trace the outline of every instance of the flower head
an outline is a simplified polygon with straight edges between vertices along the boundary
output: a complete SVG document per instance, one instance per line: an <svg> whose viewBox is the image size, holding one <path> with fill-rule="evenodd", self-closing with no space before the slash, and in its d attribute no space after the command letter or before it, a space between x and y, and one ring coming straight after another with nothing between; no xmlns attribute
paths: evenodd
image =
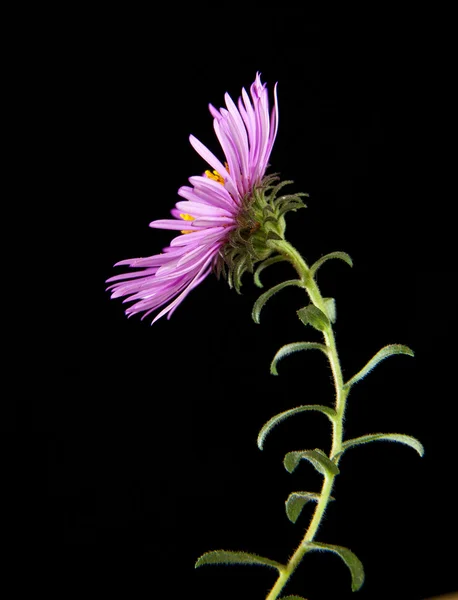
<svg viewBox="0 0 458 600"><path fill-rule="evenodd" d="M223 273L238 290L242 273L252 269L253 264L272 254L265 241L269 235L281 236L284 228L281 215L275 213L273 201L277 189L282 185L272 186L275 176L265 177L278 126L278 110L275 84L273 109L269 109L268 91L258 72L248 94L244 88L236 106L229 94L225 95L225 108L217 109L209 104L215 132L224 154L224 162L220 161L211 151L192 135L188 138L194 149L211 167L202 175L189 178L190 186L183 186L177 191L181 199L171 211L172 219L154 220L149 227L174 230L180 233L161 253L148 257L119 261L115 266L127 265L138 270L117 275L107 280L112 298L125 297L124 301L133 303L125 310L128 316L143 312L143 318L163 306L152 322L165 315L169 318L185 297L213 271L218 275ZM269 232L262 226L267 216L270 223ZM271 227L276 218L278 222L274 234ZM275 193L265 198L268 190Z"/></svg>

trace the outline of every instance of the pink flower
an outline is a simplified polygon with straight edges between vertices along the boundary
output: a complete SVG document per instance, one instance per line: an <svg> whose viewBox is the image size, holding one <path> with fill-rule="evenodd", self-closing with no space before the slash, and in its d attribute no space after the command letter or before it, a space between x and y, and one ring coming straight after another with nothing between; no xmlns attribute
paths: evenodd
<svg viewBox="0 0 458 600"><path fill-rule="evenodd" d="M262 184L276 135L278 124L278 110L275 84L273 110L269 111L268 91L258 72L250 89L251 99L244 88L236 106L228 94L225 95L226 108L215 109L211 104L209 110L214 119L214 129L224 154L224 164L192 134L189 139L193 147L211 168L202 175L189 178L190 186L182 186L177 193L183 200L178 201L171 212L173 218L153 221L149 227L174 230L180 232L161 253L148 257L119 261L115 266L127 266L137 269L107 279L112 298L125 297L124 302L133 303L125 310L128 316L143 312L143 318L163 306L161 311L154 317L152 323L166 314L168 319L184 298L214 270L218 270L218 262L224 259L225 248L241 227L247 228L247 223L254 223L253 232L260 224L248 218L251 200Z"/></svg>

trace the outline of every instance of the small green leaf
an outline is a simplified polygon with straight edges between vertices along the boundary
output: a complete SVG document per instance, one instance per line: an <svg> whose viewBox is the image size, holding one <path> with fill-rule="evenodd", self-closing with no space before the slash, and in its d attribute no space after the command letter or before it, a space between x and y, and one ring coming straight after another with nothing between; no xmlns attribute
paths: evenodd
<svg viewBox="0 0 458 600"><path fill-rule="evenodd" d="M338 554L342 559L350 570L352 581L352 591L358 591L364 583L364 571L362 563L352 551L344 547L334 545L315 542L303 542L310 550L329 551Z"/></svg>
<svg viewBox="0 0 458 600"><path fill-rule="evenodd" d="M391 344L393 345L388 345L383 348L366 364L364 368L351 378L345 385L345 389L348 389L357 382L364 378L374 367L387 357L399 354L404 354L410 356L414 356L414 352L407 346L398 344Z"/></svg>
<svg viewBox="0 0 458 600"><path fill-rule="evenodd" d="M261 288L264 287L260 280L260 273L267 267L273 264L287 260L281 255L276 255L265 260L258 265L254 274L254 284Z"/></svg>
<svg viewBox="0 0 458 600"><path fill-rule="evenodd" d="M271 567L278 569L281 573L285 566L275 561L250 553L222 550L218 550L216 551L211 551L204 554L198 559L195 565L196 568L203 565L217 564L218 565L227 565L231 564L238 565L259 565Z"/></svg>
<svg viewBox="0 0 458 600"><path fill-rule="evenodd" d="M302 308L297 311L298 316L304 325L310 324L311 326L320 331L323 331L329 328L330 323L328 318L326 314L313 304L311 304L306 307Z"/></svg>
<svg viewBox="0 0 458 600"><path fill-rule="evenodd" d="M278 375L277 369L277 365L278 361L291 354L298 351L313 349L317 349L322 351L327 357L328 353L326 346L322 344L318 343L310 342L296 342L285 345L281 348L276 354L273 359L270 368L270 372L274 375Z"/></svg>
<svg viewBox="0 0 458 600"><path fill-rule="evenodd" d="M340 472L336 464L329 459L324 452L319 449L314 450L296 451L287 453L284 458L284 465L286 470L291 473L296 469L301 459L306 459L313 465L318 472L325 476L336 475Z"/></svg>
<svg viewBox="0 0 458 600"><path fill-rule="evenodd" d="M327 315L331 323L335 323L336 319L336 303L334 298L324 298L324 299L326 310Z"/></svg>
<svg viewBox="0 0 458 600"><path fill-rule="evenodd" d="M339 259L345 261L351 268L353 265L353 261L347 253L339 251L337 251L328 254L322 257L315 262L310 269L310 273L312 277L313 277L318 269L327 261L331 259Z"/></svg>
<svg viewBox="0 0 458 600"><path fill-rule="evenodd" d="M274 286L262 294L256 301L253 308L252 313L252 317L255 323L259 324L260 313L266 302L275 294L279 291L289 286L294 286L303 287L303 284L301 280L288 280Z"/></svg>
<svg viewBox="0 0 458 600"><path fill-rule="evenodd" d="M327 415L332 423L336 415L336 414L334 409L321 405L303 405L280 413L271 418L261 429L258 435L257 444L260 450L262 450L265 439L272 429L274 427L289 417L305 411L318 411Z"/></svg>
<svg viewBox="0 0 458 600"><path fill-rule="evenodd" d="M305 327L306 326L310 323L310 322L308 318L307 311L307 307L297 310L296 313L298 314L297 315Z"/></svg>
<svg viewBox="0 0 458 600"><path fill-rule="evenodd" d="M389 441L401 443L411 447L412 448L417 451L420 456L423 456L424 452L424 447L416 438L407 435L395 433L390 433L386 434L382 433L378 433L374 434L370 434L345 441L342 446L342 453L348 449L355 446L368 443L374 441Z"/></svg>
<svg viewBox="0 0 458 600"><path fill-rule="evenodd" d="M303 508L309 501L313 501L318 502L320 499L320 494L311 492L292 492L289 496L285 503L285 507L288 518L292 523L296 522ZM335 498L330 497L331 502Z"/></svg>

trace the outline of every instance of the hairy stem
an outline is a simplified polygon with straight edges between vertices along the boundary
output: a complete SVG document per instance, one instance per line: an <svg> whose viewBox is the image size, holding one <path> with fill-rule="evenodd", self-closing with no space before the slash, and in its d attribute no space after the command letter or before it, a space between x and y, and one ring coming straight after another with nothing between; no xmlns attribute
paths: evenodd
<svg viewBox="0 0 458 600"><path fill-rule="evenodd" d="M274 586L265 600L276 600L286 585L308 549L306 542L312 542L318 530L328 505L334 481L335 475L329 473L324 478L319 500L316 505L314 513L307 530L299 545L280 574ZM336 417L333 421L332 444L329 458L333 458L342 450L343 434L343 422L348 392L344 388L344 383L333 330L331 323L323 332L324 341L327 348L329 361L333 376L335 391L335 403ZM293 265L302 281L312 303L326 314L326 305L317 285L310 273L310 269L296 249L285 240L271 242L272 246Z"/></svg>

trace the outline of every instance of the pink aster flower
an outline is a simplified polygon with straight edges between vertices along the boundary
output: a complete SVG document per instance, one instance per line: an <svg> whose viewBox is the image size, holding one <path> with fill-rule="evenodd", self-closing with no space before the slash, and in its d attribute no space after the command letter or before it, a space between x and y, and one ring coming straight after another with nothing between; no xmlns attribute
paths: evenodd
<svg viewBox="0 0 458 600"><path fill-rule="evenodd" d="M182 186L177 193L183 200L178 201L171 212L173 218L153 221L149 227L174 230L180 233L161 253L148 257L119 261L115 266L128 266L138 270L117 275L107 280L112 298L125 297L124 301L132 303L126 311L127 316L143 312L143 318L159 308L164 307L155 317L153 323L165 314L169 318L185 297L217 267L231 238L242 228L253 234L260 224L248 215L257 190L261 188L276 135L278 124L278 110L275 84L273 110L269 110L268 91L258 72L248 94L244 88L236 106L229 94L225 95L226 108L217 109L209 105L210 112L214 119L214 129L224 155L223 163L211 151L192 135L189 139L192 146L211 168L202 175L189 178L190 186Z"/></svg>

